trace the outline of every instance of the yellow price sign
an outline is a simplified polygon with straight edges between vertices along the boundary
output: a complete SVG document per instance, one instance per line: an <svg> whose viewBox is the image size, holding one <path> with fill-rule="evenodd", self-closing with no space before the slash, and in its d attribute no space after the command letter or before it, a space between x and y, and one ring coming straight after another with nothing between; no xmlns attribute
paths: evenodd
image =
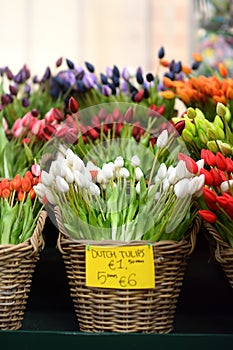
<svg viewBox="0 0 233 350"><path fill-rule="evenodd" d="M151 245L125 246L102 246L86 245L86 286L103 288L126 289L146 289L155 287L155 282L154 259L153 248Z"/></svg>

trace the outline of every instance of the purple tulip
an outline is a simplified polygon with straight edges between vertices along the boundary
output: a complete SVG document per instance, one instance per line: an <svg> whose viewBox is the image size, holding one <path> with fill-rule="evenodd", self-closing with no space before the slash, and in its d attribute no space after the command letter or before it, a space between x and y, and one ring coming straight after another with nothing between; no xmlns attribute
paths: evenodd
<svg viewBox="0 0 233 350"><path fill-rule="evenodd" d="M111 88L107 85L103 85L102 88L102 94L105 96L109 96L113 93L112 92Z"/></svg>

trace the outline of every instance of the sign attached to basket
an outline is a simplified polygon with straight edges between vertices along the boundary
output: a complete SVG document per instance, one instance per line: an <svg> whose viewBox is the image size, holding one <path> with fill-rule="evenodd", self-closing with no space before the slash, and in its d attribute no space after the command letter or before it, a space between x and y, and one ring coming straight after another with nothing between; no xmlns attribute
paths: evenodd
<svg viewBox="0 0 233 350"><path fill-rule="evenodd" d="M86 286L102 288L127 289L146 289L155 287L154 255L152 245L128 246L102 246L86 245Z"/></svg>

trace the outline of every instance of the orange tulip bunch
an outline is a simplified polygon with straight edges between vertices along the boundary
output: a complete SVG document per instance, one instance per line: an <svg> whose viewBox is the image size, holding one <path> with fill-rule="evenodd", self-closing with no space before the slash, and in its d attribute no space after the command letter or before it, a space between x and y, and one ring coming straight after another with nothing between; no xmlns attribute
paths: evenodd
<svg viewBox="0 0 233 350"><path fill-rule="evenodd" d="M17 244L23 242L30 237L34 230L39 215L42 209L42 205L37 199L33 186L39 184L41 171L39 165L34 165L31 170L28 170L22 178L18 173L13 179L2 179L0 182L0 244Z"/></svg>

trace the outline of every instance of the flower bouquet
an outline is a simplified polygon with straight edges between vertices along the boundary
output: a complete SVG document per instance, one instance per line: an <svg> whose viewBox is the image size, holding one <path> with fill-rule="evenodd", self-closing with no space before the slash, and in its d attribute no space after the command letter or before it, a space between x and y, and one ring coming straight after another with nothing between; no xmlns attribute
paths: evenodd
<svg viewBox="0 0 233 350"><path fill-rule="evenodd" d="M88 149L78 156L79 142L69 145L60 142L54 144L54 156L50 158L41 174L41 182L33 188L41 201L48 209L49 213L55 213L59 230L58 247L63 257L70 285L70 291L81 331L152 332L166 333L172 331L176 304L185 271L186 259L195 247L196 235L200 227L200 221L195 204L204 184L204 175L199 174L203 162L196 162L183 152L183 143L177 132L169 127L154 138L155 142L140 143L145 138L146 131L137 140L129 133L123 137L107 137L102 128L97 139L82 145ZM127 275L119 277L119 273L104 272L101 278L99 268L96 264L92 275L98 274L101 285L88 285L87 264L88 249L99 247L109 249L129 249L132 258L132 249L152 249L154 275L148 272L153 280L151 285L135 287L136 281ZM106 280L118 283L112 287L105 284ZM113 260L108 262L113 269L117 261ZM140 264L135 257L129 261L135 264ZM132 132L130 123L123 127ZM110 252L111 257L116 257L117 252ZM148 140L153 139L153 135L149 134Z"/></svg>
<svg viewBox="0 0 233 350"><path fill-rule="evenodd" d="M32 171L27 171L22 178L18 173L12 180L4 179L0 180L0 330L20 329L31 284L32 277L39 254L43 246L42 232L47 214L38 200L32 187L37 184L40 176L37 166L33 166Z"/></svg>
<svg viewBox="0 0 233 350"><path fill-rule="evenodd" d="M224 157L219 151L214 155L211 151L203 149L201 155L205 162L206 169L202 169L202 172L205 176L205 186L203 189L203 196L199 198L199 204L200 208L199 213L202 216L204 225L210 237L211 248L216 259L221 265L230 283L231 287L233 287L233 270L232 266L233 252L233 184L232 176L233 172L233 162L231 158L227 156Z"/></svg>

